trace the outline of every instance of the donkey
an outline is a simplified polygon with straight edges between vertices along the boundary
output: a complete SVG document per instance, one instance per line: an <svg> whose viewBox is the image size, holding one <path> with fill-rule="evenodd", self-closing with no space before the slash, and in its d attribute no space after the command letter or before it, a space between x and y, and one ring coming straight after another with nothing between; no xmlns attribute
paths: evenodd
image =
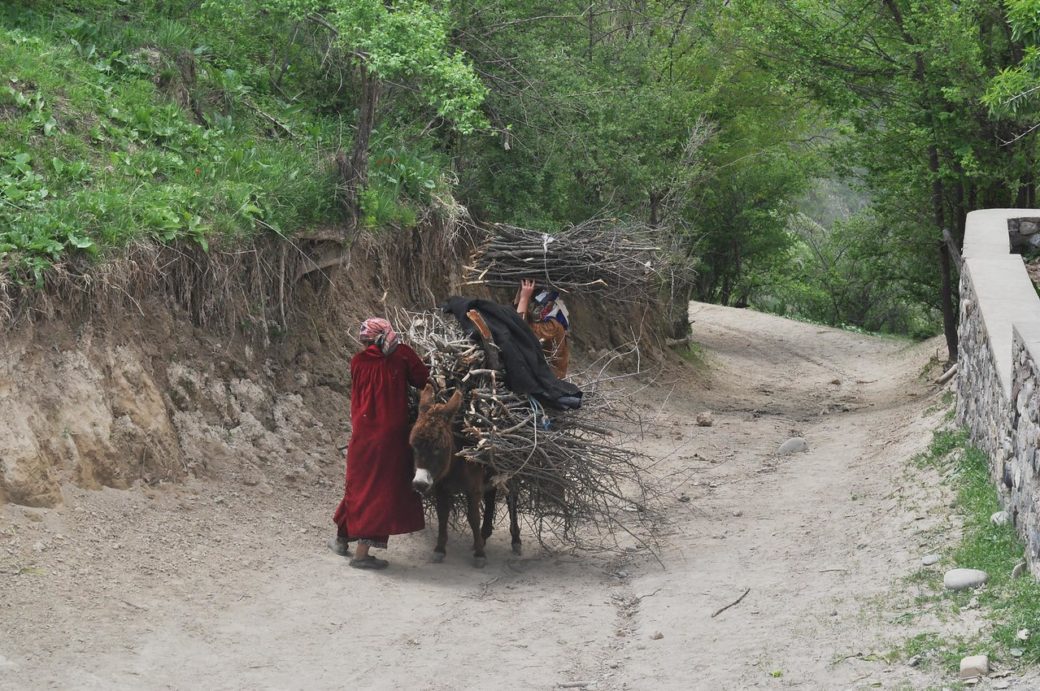
<svg viewBox="0 0 1040 691"><path fill-rule="evenodd" d="M490 481L488 469L479 464L460 458L457 453L454 419L462 403L462 393L457 390L445 404L435 403L433 388L428 383L420 395L418 417L411 431L410 440L415 463L415 475L412 483L415 490L424 494L433 489L438 523L438 536L433 560L436 564L442 562L446 554L447 524L454 494L462 490L467 496L467 518L473 533L474 567L481 568L486 565L485 542L492 533L497 487ZM517 514L517 499L515 489L511 489L507 497L513 553L521 554L521 542ZM484 503L483 526L480 521L480 507L481 497Z"/></svg>

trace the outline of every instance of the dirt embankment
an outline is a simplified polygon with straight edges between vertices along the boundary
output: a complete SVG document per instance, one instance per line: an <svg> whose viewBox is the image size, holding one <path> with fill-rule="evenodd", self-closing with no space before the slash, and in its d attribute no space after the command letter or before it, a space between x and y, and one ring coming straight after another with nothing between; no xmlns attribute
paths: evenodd
<svg viewBox="0 0 1040 691"><path fill-rule="evenodd" d="M62 302L60 295L38 297L48 312L22 304L21 319L0 339L0 404L9 423L0 427L0 502L50 508L62 502L63 486L126 488L137 483L152 485L226 473L248 485L312 478L318 464L334 462L346 440L349 358L358 347L353 334L362 315L383 312L387 305L432 306L457 280L459 264L446 261L455 249L438 226L401 237L366 238L357 245L346 265L313 273L291 284L294 265L285 266L285 248L258 244L249 252L194 254L192 262L181 262L179 254L163 269L165 255L181 250L140 251L93 274L64 279L79 296L88 285L99 298L94 305L83 299ZM157 273L146 277L140 267L142 255Z"/></svg>
<svg viewBox="0 0 1040 691"><path fill-rule="evenodd" d="M297 246L261 242L248 249L204 254L193 248L138 249L104 267L76 277L60 273L42 296L5 302L11 285L0 285L0 316L12 309L22 317L0 337L0 404L9 423L0 427L0 502L51 508L62 503L63 486L128 488L136 483L153 485L224 473L250 486L314 479L319 465L337 463L348 436L349 359L358 348L355 333L360 318L398 308L433 308L451 293L473 291L461 282L462 264L471 246L469 238L433 220L422 228L360 239L344 264L304 274ZM635 328L619 328L628 317L578 302L573 320L583 325L579 345L619 343L649 331L650 326L634 319Z"/></svg>

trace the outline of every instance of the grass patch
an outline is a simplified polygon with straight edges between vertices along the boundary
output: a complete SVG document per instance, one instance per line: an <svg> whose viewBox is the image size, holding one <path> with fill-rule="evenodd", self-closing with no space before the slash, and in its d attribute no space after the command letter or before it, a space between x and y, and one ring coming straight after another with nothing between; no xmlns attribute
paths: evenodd
<svg viewBox="0 0 1040 691"><path fill-rule="evenodd" d="M292 234L342 221L333 153L350 147L350 103L327 103L329 87L302 47L292 63L301 62L299 80L278 90L270 82L271 26L244 27L221 20L218 12L186 10L188 4L94 2L74 3L51 1L0 3L0 271L37 283L51 264L98 257L137 241L215 243L233 244L255 233ZM428 138L390 128L373 136L368 184L362 195L363 224L369 228L414 226L435 192L442 189L447 159L435 152Z"/></svg>
<svg viewBox="0 0 1040 691"><path fill-rule="evenodd" d="M956 670L961 658L973 654L987 654L1001 669L1040 664L1040 584L1027 575L1016 579L1011 578L1012 569L1023 558L1024 546L1011 525L993 525L990 516L1001 509L997 493L990 480L988 459L985 453L971 444L965 429L936 430L928 450L911 460L915 467L937 469L957 488L954 509L963 521L962 540L943 559L956 567L980 569L989 573L989 581L984 588L975 591L949 592L942 588L941 575L937 570L921 571L909 578L911 582L925 585L934 593L917 598L917 606L939 605L937 614L956 617L969 608L979 607L991 626L976 637L947 638L936 632L925 632L909 640L901 652L901 657L908 658L919 654L925 660L938 661L945 669ZM1026 641L1017 640L1017 632L1027 628L1034 634Z"/></svg>
<svg viewBox="0 0 1040 691"><path fill-rule="evenodd" d="M703 345L691 340L686 346L675 350L684 360L698 369L703 369L706 365L706 351Z"/></svg>
<svg viewBox="0 0 1040 691"><path fill-rule="evenodd" d="M316 224L334 213L334 180L314 154L315 142L261 137L245 114L201 124L160 90L147 54L106 53L69 37L41 36L0 25L0 258L9 271L25 270L38 279L49 264L76 255L91 255L138 240L168 241L190 239L206 247L210 238L243 236L261 229L292 229Z"/></svg>

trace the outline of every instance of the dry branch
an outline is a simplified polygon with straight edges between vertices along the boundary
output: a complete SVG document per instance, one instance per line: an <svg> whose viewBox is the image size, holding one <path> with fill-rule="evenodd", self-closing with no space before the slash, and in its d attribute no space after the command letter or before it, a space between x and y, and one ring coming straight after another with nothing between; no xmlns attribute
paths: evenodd
<svg viewBox="0 0 1040 691"><path fill-rule="evenodd" d="M714 612L711 616L713 618L717 616L727 610L737 605L748 595L750 591L750 586L744 590L744 591L736 600L720 608Z"/></svg>
<svg viewBox="0 0 1040 691"><path fill-rule="evenodd" d="M494 287L515 288L521 279L530 278L547 284L563 292L600 293L618 300L654 300L665 261L657 242L660 231L639 224L623 223L615 219L593 219L552 234L501 224L493 224L488 237L475 251L466 272L467 285L483 285Z"/></svg>
<svg viewBox="0 0 1040 691"><path fill-rule="evenodd" d="M585 392L581 410L548 410L532 397L516 394L504 386L504 372L487 367L485 350L466 336L453 318L434 312L413 313L400 312L394 317L405 338L429 366L438 398L443 401L457 389L464 391L464 404L457 426L461 457L489 468L491 481L505 491L510 486L518 491L521 510L540 538L550 535L573 545L601 548L616 544L621 533L632 535L632 521L650 524L655 494L641 467L642 455L619 440L623 430L634 426L619 401L614 401L595 378L578 382ZM593 533L600 542L589 542Z"/></svg>

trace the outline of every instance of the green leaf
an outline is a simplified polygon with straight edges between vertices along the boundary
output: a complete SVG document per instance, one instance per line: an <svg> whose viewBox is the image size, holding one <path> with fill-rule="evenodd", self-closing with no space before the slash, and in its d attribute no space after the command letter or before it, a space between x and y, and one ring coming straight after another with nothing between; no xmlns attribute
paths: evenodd
<svg viewBox="0 0 1040 691"><path fill-rule="evenodd" d="M72 234L67 236L67 240L70 244L79 249L86 249L94 246L93 240L87 237L79 236Z"/></svg>

